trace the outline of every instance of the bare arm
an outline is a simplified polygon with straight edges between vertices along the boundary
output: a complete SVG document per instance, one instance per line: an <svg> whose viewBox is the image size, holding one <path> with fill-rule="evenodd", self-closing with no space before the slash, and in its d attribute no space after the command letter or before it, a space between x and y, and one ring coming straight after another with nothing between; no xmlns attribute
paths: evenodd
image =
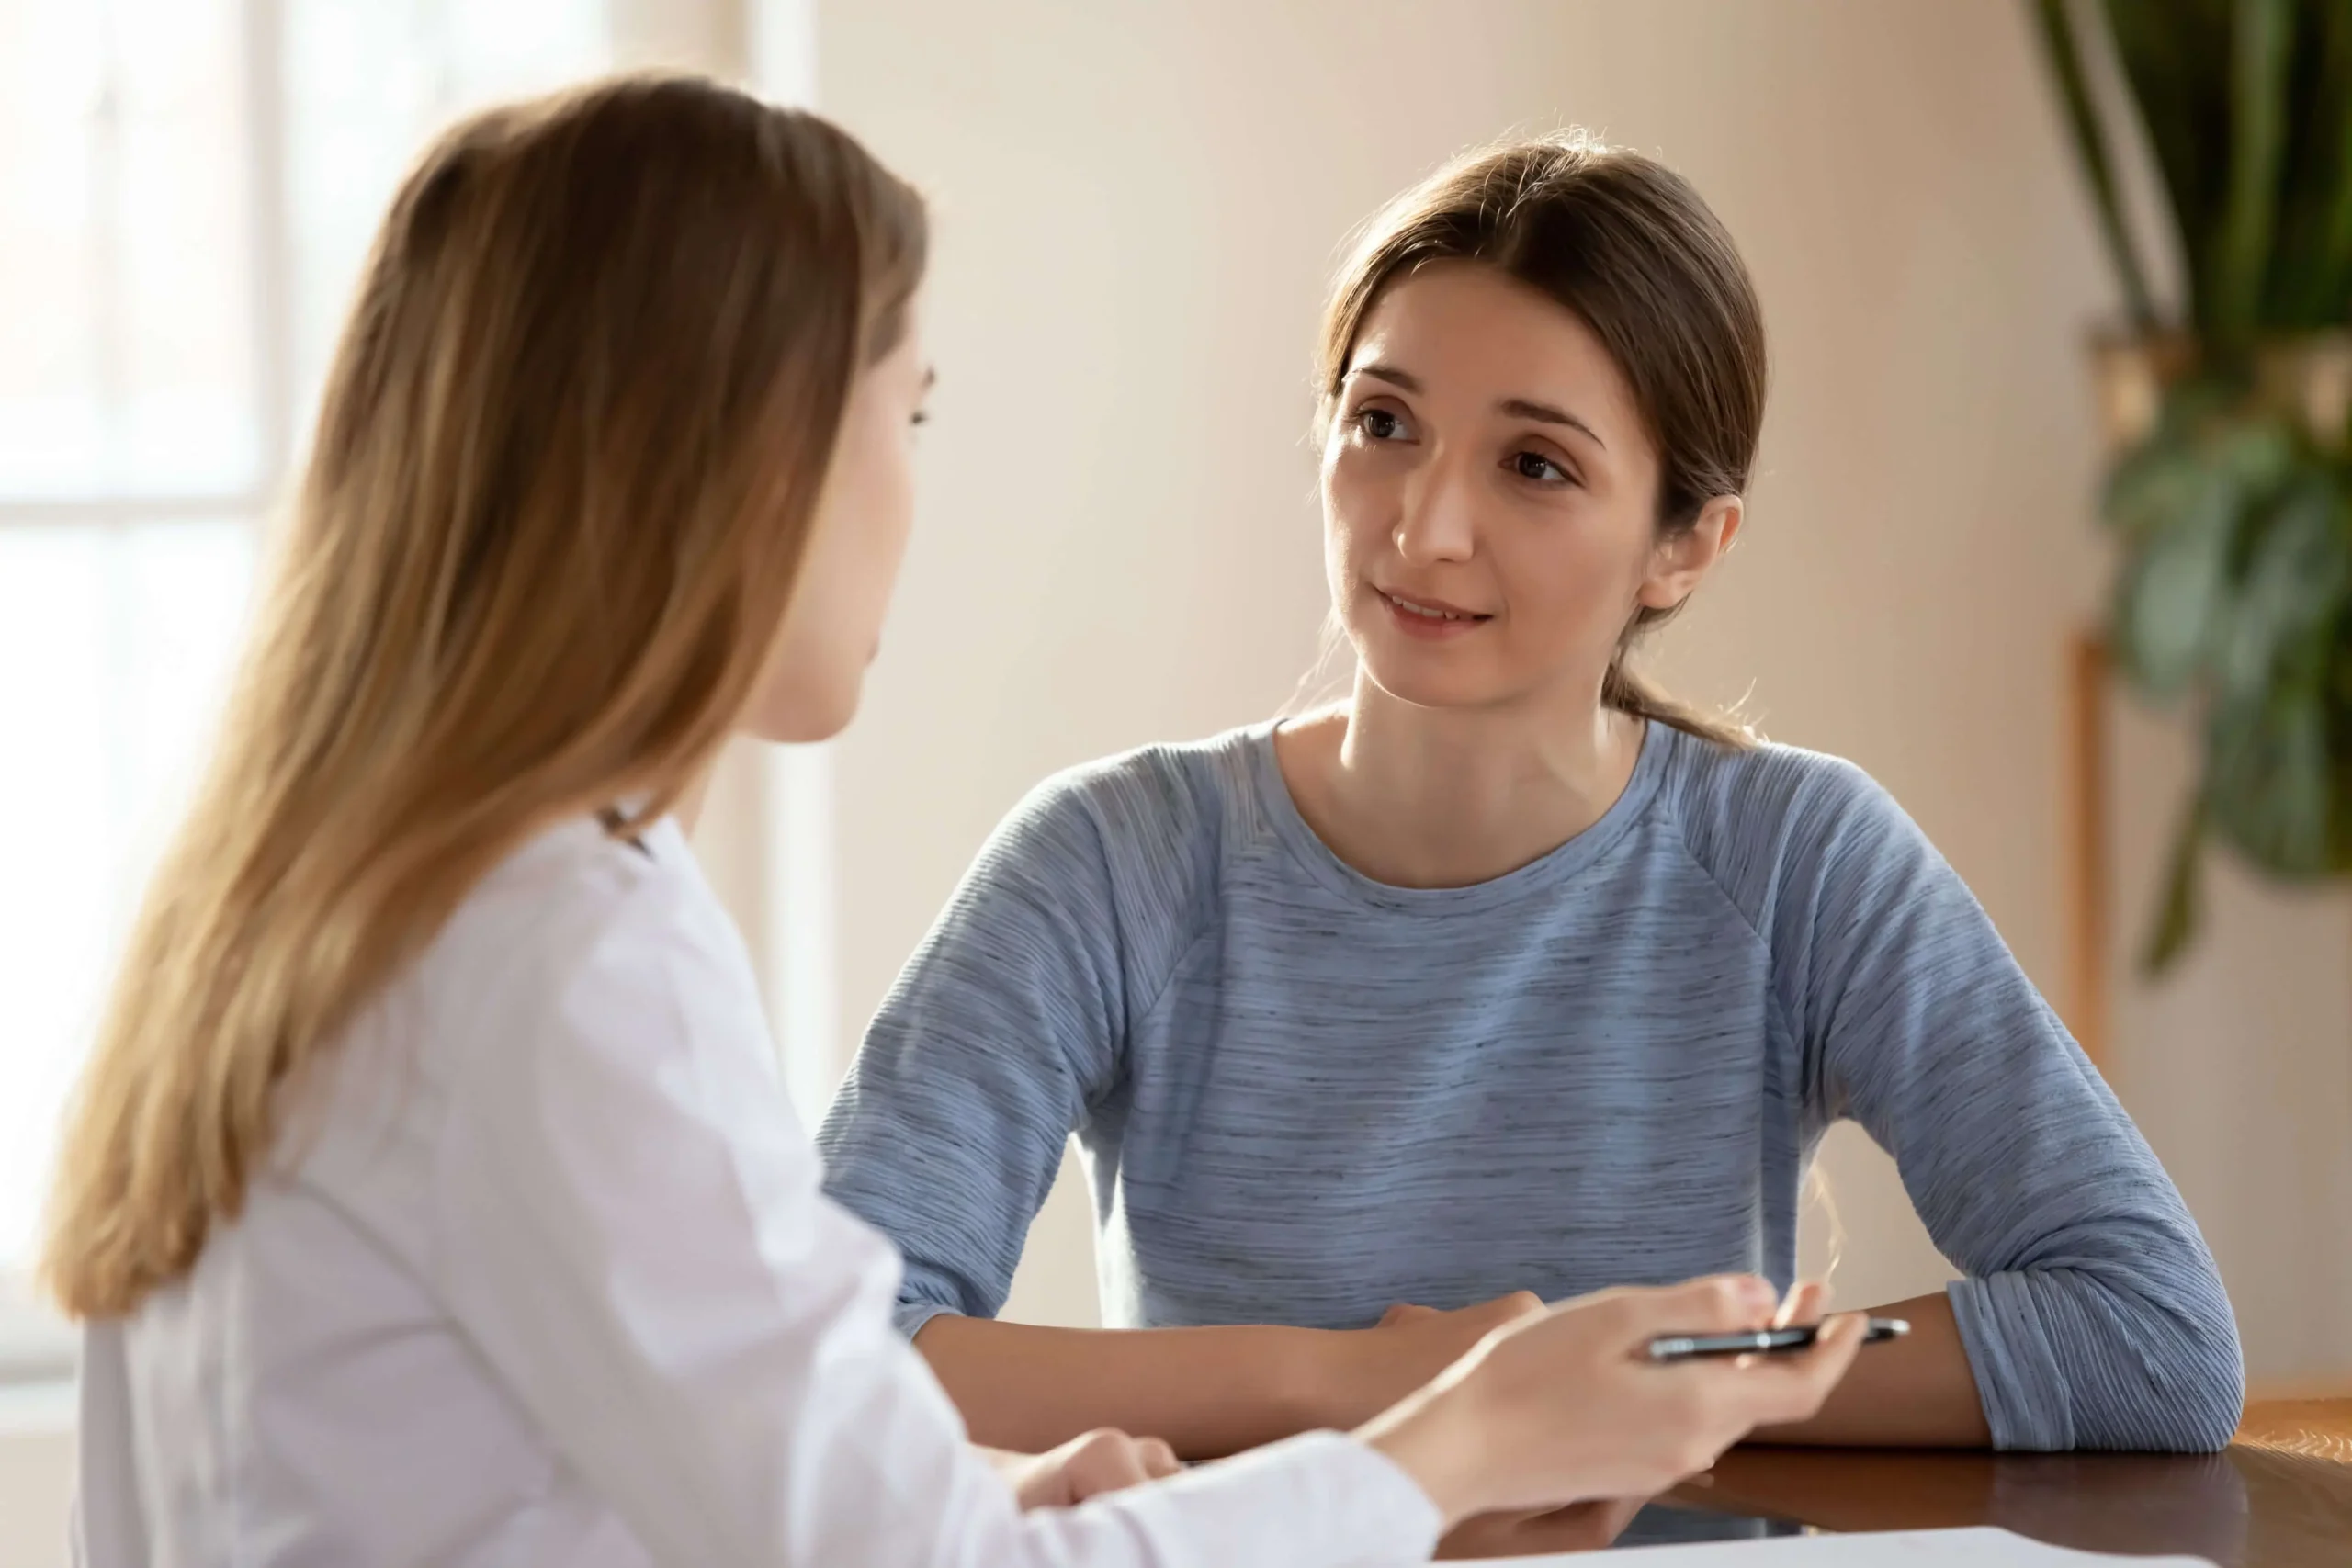
<svg viewBox="0 0 2352 1568"><path fill-rule="evenodd" d="M1182 1459L1220 1457L1314 1427L1354 1425L1324 1417L1323 1363L1336 1359L1337 1334L1278 1327L1247 1326L1125 1331L1054 1328L943 1314L926 1325L914 1342L963 1415L975 1442L1021 1452L1044 1452L1088 1430L1107 1427L1163 1438Z"/></svg>
<svg viewBox="0 0 2352 1568"><path fill-rule="evenodd" d="M1947 1296L1939 1292L1874 1309L1875 1314L1908 1320L1912 1331L1904 1339L1866 1348L1815 1416L1799 1425L1758 1430L1753 1440L1769 1443L1832 1446L1988 1448L1993 1440L1976 1382Z"/></svg>
<svg viewBox="0 0 2352 1568"><path fill-rule="evenodd" d="M1385 1409L1458 1359L1493 1329L1542 1309L1537 1298L1522 1293L1453 1312L1428 1313L1363 1331L1333 1331L1257 1325L1129 1330L1052 1328L952 1315L934 1316L914 1341L961 1412L975 1443L1024 1452L1043 1452L1091 1429L1108 1427L1160 1438L1186 1460L1220 1457L1309 1429L1351 1429Z"/></svg>
<svg viewBox="0 0 2352 1568"><path fill-rule="evenodd" d="M1309 1429L1352 1427L1426 1381L1495 1328L1538 1308L1536 1298L1523 1293L1454 1312L1417 1311L1366 1331L1330 1331L1258 1325L1138 1330L1069 1330L942 1314L926 1325L914 1341L966 1418L974 1441L1023 1452L1045 1452L1085 1432L1107 1427L1162 1438L1185 1460L1216 1458ZM1754 1441L1816 1446L1986 1448L1992 1436L1949 1302L1940 1292L1874 1310L1913 1325L1905 1339L1867 1348L1817 1416L1802 1425L1759 1430Z"/></svg>

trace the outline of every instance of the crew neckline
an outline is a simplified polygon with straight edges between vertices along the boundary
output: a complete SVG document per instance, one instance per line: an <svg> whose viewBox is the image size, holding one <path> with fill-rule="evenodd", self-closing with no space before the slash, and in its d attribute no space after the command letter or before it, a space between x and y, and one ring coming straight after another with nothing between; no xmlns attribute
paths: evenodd
<svg viewBox="0 0 2352 1568"><path fill-rule="evenodd" d="M1619 795L1594 823L1535 859L1497 877L1458 887L1413 888L1379 881L1345 862L1306 820L1283 773L1273 742L1282 719L1264 721L1243 732L1252 784L1268 828L1288 853L1318 885L1351 902L1396 912L1436 915L1470 913L1503 907L1532 896L1548 895L1591 865L1635 824L1657 794L1675 748L1677 733L1671 727L1646 720L1635 767Z"/></svg>

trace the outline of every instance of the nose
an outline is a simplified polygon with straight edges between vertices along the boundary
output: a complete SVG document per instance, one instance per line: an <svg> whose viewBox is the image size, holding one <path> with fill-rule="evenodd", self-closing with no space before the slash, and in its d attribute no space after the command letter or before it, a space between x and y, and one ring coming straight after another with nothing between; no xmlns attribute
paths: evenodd
<svg viewBox="0 0 2352 1568"><path fill-rule="evenodd" d="M1391 538L1401 558L1414 566L1468 559L1476 549L1475 497L1471 477L1459 471L1461 466L1441 454L1410 476L1404 490L1403 505Z"/></svg>

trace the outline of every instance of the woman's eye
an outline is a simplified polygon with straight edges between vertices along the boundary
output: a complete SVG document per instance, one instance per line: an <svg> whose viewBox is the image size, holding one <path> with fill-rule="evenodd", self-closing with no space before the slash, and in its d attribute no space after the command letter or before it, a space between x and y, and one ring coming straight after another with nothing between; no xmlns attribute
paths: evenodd
<svg viewBox="0 0 2352 1568"><path fill-rule="evenodd" d="M1354 419L1361 432L1374 442L1393 440L1403 433L1403 422L1393 411L1378 408L1367 408L1358 412Z"/></svg>
<svg viewBox="0 0 2352 1568"><path fill-rule="evenodd" d="M1558 483L1570 482L1571 477L1557 464L1537 453L1531 451L1521 451L1512 455L1509 464L1519 477L1540 483Z"/></svg>

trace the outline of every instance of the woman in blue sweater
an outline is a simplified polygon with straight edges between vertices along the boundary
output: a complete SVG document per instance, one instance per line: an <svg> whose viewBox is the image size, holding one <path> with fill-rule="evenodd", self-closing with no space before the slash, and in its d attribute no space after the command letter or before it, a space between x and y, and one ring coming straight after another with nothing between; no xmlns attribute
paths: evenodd
<svg viewBox="0 0 2352 1568"><path fill-rule="evenodd" d="M2231 1310L2199 1231L2150 1150L1953 873L1889 796L1849 763L1755 740L1662 698L1626 670L1629 645L1685 602L1736 536L1766 400L1761 312L1733 242L1687 183L1647 158L1566 138L1479 152L1410 190L1375 221L1334 291L1321 346L1322 487L1332 602L1359 660L1351 697L1331 712L1108 760L1049 781L1004 823L885 1005L821 1136L831 1194L891 1235L908 1260L900 1317L984 1442L1036 1450L1098 1425L1157 1433L1195 1455L1363 1418L1536 1299L1734 1269L1793 1275L1801 1179L1824 1132L1850 1116L1890 1151L1939 1248L1968 1275L1939 1294L1885 1305L1915 1332L1866 1354L1818 1418L1782 1439L2038 1449L2216 1449L2238 1420L2244 1375ZM1071 1131L1090 1156L1111 1331L1074 1332L991 1322Z"/></svg>

